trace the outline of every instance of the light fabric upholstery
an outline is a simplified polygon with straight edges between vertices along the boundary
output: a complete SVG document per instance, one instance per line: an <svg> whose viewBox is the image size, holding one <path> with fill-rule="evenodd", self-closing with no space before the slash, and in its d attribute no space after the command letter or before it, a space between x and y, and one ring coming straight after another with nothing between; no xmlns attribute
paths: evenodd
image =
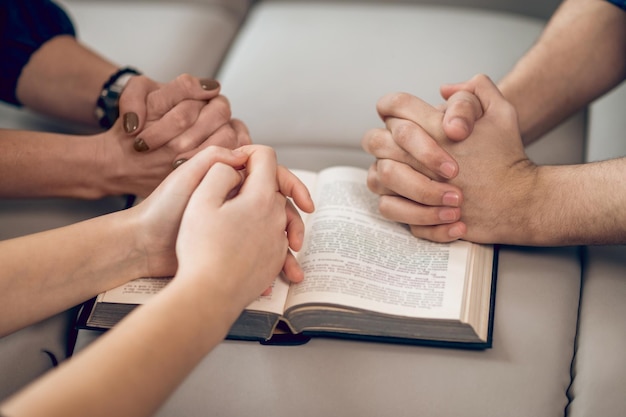
<svg viewBox="0 0 626 417"><path fill-rule="evenodd" d="M482 72L496 80L503 76L536 39L542 29L543 21L516 16L465 9L454 9L402 4L374 4L294 2L275 2L267 1L254 8L218 74L224 93L231 102L233 114L247 123L254 142L275 146L280 162L293 168L317 169L336 164L368 166L373 160L361 150L360 141L366 129L383 126L375 110L376 101L386 93L400 91L412 93L435 105L441 102L438 92L439 85L448 82L462 81ZM584 118L577 117L528 150L532 158L541 163L582 161Z"/></svg>
<svg viewBox="0 0 626 417"><path fill-rule="evenodd" d="M626 346L626 326L624 322L626 315L626 246L589 247L586 252L583 271L584 275L576 353L573 368L573 381L570 393L572 401L567 414L572 417L601 416L605 417L622 416L626 407L626 356L624 346ZM626 119L623 111L626 106L626 83L622 85L592 105L589 112L590 116L586 157L588 161L599 161L611 158L626 156Z"/></svg>
<svg viewBox="0 0 626 417"><path fill-rule="evenodd" d="M562 417L568 402L566 391L570 382L569 372L576 329L580 271L574 249L558 249L544 250L507 248L502 251L498 281L493 348L486 351L475 351L318 339L299 347L262 346L257 343L226 341L207 356L156 415L162 417L175 415L196 416L214 415L225 416L271 415L275 417L292 416L442 416L482 417L487 416L554 416ZM95 332L81 331L76 349L82 349L96 338Z"/></svg>
<svg viewBox="0 0 626 417"><path fill-rule="evenodd" d="M586 145L586 154L585 156L587 161L599 161L612 158L626 156L626 142L624 133L626 132L626 119L623 111L626 106L626 81L605 96L596 101L590 106L589 113L588 139Z"/></svg>
<svg viewBox="0 0 626 417"><path fill-rule="evenodd" d="M487 10L518 14L524 16L543 19L548 19L560 3L560 0L526 0L522 2L518 0L474 0L470 1L464 0L341 0L335 2L348 3L363 3L367 2L371 3L392 4L413 4L443 6L470 8L481 10ZM312 0L275 0L273 1L294 2L309 2ZM197 0L200 1L208 1L206 0Z"/></svg>
<svg viewBox="0 0 626 417"><path fill-rule="evenodd" d="M382 125L375 112L376 99L390 91L408 91L438 105L439 83L465 80L479 71L500 79L536 39L546 21L531 17L547 18L559 0L495 0L305 1L189 0L178 2L163 0L61 0L76 21L80 37L122 65L132 64L163 82L182 72L218 77L236 116L247 122L254 141L276 147L281 163L293 168L320 169L329 165L346 164L367 167L373 159L361 150L360 141L366 129ZM626 385L624 306L626 265L624 247L590 248L581 269L581 251L577 248L501 248L493 348L484 352L318 339L299 347L263 346L255 343L227 341L219 345L197 368L160 410L158 416L184 415L361 416L618 416L626 407L623 389ZM69 312L0 340L0 399L50 368L51 362L42 349L62 358L67 347L65 336L71 325ZM0 202L0 239L60 226L122 207L120 198L78 203L62 200ZM626 86L591 107L586 154L589 161L626 154L623 114ZM529 156L539 164L575 163L583 160L587 113L582 112L529 148ZM84 133L86 128L68 125L0 105L0 126ZM76 349L84 349L99 334L81 330ZM256 4L248 16L250 2Z"/></svg>
<svg viewBox="0 0 626 417"><path fill-rule="evenodd" d="M123 66L130 63L158 81L169 81L184 71L196 76L209 76L213 75L223 55L227 49L243 18L247 9L247 2L242 0L230 1L226 0L167 2L158 2L142 0L106 2L95 0L60 0L77 25L79 38L95 49Z"/></svg>
<svg viewBox="0 0 626 417"><path fill-rule="evenodd" d="M51 368L55 361L62 361L71 347L68 343L69 332L73 330L73 313L69 311L0 339L0 401ZM112 198L94 202L53 199L33 200L0 200L0 240L21 236L71 224L99 215L118 210L124 207L124 200L120 198Z"/></svg>
<svg viewBox="0 0 626 417"><path fill-rule="evenodd" d="M626 246L588 247L584 275L576 353L573 369L573 382L570 392L572 399L568 414L572 417L582 417L593 416L614 417L623 416L626 409L626 356L625 352L626 340L626 327L623 322L626 317Z"/></svg>
<svg viewBox="0 0 626 417"><path fill-rule="evenodd" d="M562 416L568 403L567 393L576 332L581 273L578 249L527 249L506 247L501 250L493 349L483 352L323 340L315 340L301 347L271 347L243 342L226 342L212 352L159 413L160 417L174 414L201 415L209 410L217 415L326 415L371 416L383 415L466 416ZM224 93L230 98L234 114L247 122L254 141L275 146L281 162L290 167L317 169L337 163L367 166L372 159L359 148L364 130L381 125L375 112L375 101L386 92L404 90L438 103L438 84L448 81L465 80L480 71L498 79L535 40L542 28L542 21L498 14L411 5L366 5L267 1L257 6L251 13L219 73ZM581 115L534 151L537 160L557 149L562 162L582 160L584 122ZM87 334L80 343L89 343Z"/></svg>
<svg viewBox="0 0 626 417"><path fill-rule="evenodd" d="M60 2L72 17L77 29L79 39L122 66L132 64L156 80L167 81L184 72L199 76L212 76L246 14L248 4L247 0L191 0L187 2L156 2L145 0L122 1L62 0ZM64 359L68 349L66 333L72 328L73 316L69 311L0 340L0 400L51 368L52 362L42 351L50 351L59 361ZM0 200L0 239L5 239L65 225L123 208L124 202L120 197L93 202L80 202L68 200ZM75 133L87 133L94 130L81 126L69 124L0 103L0 127L5 128Z"/></svg>
<svg viewBox="0 0 626 417"><path fill-rule="evenodd" d="M71 310L62 313L2 338L0 342L0 401L12 394L24 386L41 376L67 357L68 341L68 335L73 326L74 315Z"/></svg>

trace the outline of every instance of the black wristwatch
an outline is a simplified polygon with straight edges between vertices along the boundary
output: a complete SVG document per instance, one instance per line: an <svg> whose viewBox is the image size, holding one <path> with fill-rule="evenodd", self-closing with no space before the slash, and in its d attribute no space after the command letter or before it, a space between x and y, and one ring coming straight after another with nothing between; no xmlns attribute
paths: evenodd
<svg viewBox="0 0 626 417"><path fill-rule="evenodd" d="M96 104L95 112L95 116L101 127L108 129L113 125L119 116L119 98L125 86L131 77L135 75L141 75L141 73L135 69L130 67L124 67L115 72L103 86L99 97Z"/></svg>

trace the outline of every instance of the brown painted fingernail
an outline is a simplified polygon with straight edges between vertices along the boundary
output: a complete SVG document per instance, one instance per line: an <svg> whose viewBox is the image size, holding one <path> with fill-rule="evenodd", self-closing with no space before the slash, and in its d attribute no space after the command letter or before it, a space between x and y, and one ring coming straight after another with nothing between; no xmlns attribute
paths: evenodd
<svg viewBox="0 0 626 417"><path fill-rule="evenodd" d="M187 159L183 158L182 159L176 160L172 165L174 170L176 169L181 165L187 161Z"/></svg>
<svg viewBox="0 0 626 417"><path fill-rule="evenodd" d="M133 146L136 151L139 152L145 152L149 150L149 146L146 144L144 140L140 138L136 138Z"/></svg>
<svg viewBox="0 0 626 417"><path fill-rule="evenodd" d="M217 81L213 79L200 79L200 83L202 88L205 90L210 91L218 89L220 87L220 83Z"/></svg>
<svg viewBox="0 0 626 417"><path fill-rule="evenodd" d="M133 112L128 112L130 113L125 113L123 117L123 125L125 132L129 134L137 130L139 122L137 114Z"/></svg>

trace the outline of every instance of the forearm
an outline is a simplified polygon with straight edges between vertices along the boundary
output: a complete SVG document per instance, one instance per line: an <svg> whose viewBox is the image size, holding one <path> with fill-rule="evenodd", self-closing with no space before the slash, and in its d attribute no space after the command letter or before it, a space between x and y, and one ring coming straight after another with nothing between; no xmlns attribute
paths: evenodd
<svg viewBox="0 0 626 417"><path fill-rule="evenodd" d="M31 57L28 64L24 67L17 86L17 96L22 104L36 111L53 116L86 124L97 126L97 121L94 115L97 100L103 85L112 74L117 70L117 66L84 46L71 36L64 35L55 37L41 46Z"/></svg>
<svg viewBox="0 0 626 417"><path fill-rule="evenodd" d="M91 199L100 198L106 194L104 179L105 168L101 144L102 140L97 136L80 136L26 131L0 130L0 196L12 198L31 197L67 197Z"/></svg>
<svg viewBox="0 0 626 417"><path fill-rule="evenodd" d="M133 219L123 211L78 223L70 226L0 242L0 264L2 268L0 279L0 335L4 335L74 306L106 290L141 276L145 272L144 257L134 247L136 226Z"/></svg>
<svg viewBox="0 0 626 417"><path fill-rule="evenodd" d="M626 244L626 192L626 157L607 161L570 166L548 166L538 167L537 181L527 201L530 209L526 213L525 241L520 243L543 246L548 245L611 244Z"/></svg>
<svg viewBox="0 0 626 417"><path fill-rule="evenodd" d="M226 304L230 303L229 298L214 292L203 293L201 298L192 286L185 288L168 288L149 303L136 310L123 321L88 348L36 383L15 396L2 406L2 411L8 416L21 417L45 415L50 416L147 416L152 415L204 356L224 338L239 312Z"/></svg>
<svg viewBox="0 0 626 417"><path fill-rule="evenodd" d="M626 13L603 0L566 0L555 14L538 41L498 85L504 95L517 109L522 136L526 144L535 140L623 80L626 75Z"/></svg>

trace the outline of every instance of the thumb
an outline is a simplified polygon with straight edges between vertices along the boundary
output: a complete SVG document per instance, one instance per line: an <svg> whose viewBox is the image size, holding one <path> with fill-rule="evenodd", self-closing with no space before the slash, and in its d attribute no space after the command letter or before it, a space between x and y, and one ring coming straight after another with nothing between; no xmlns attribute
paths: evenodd
<svg viewBox="0 0 626 417"><path fill-rule="evenodd" d="M440 87L440 92L443 98L447 100L451 98L454 94L464 91L475 95L478 99L483 112L492 107L496 103L502 100L506 100L494 82L486 74L478 74L468 81L454 84L445 84Z"/></svg>
<svg viewBox="0 0 626 417"><path fill-rule="evenodd" d="M493 103L504 99L497 87L489 77L480 73L467 82L452 84L445 84L441 86L440 91L443 98L447 100L446 109L443 120L443 128L449 138L458 141L466 139L473 131L475 122L479 120L489 108L492 108Z"/></svg>

